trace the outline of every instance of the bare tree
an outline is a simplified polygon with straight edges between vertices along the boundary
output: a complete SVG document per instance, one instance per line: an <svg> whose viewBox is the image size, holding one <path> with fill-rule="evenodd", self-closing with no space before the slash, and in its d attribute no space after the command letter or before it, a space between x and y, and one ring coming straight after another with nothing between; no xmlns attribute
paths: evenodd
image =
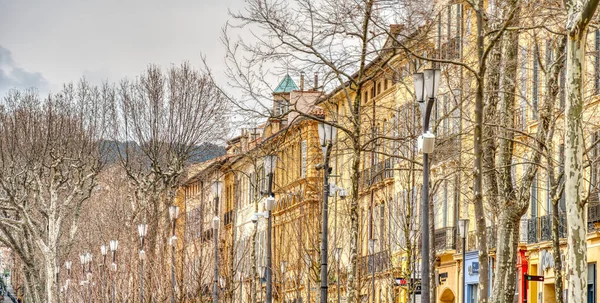
<svg viewBox="0 0 600 303"><path fill-rule="evenodd" d="M58 93L41 100L35 91L12 91L3 101L0 117L0 182L2 219L0 223L0 241L12 249L23 262L26 282L26 299L31 302L56 302L58 289L56 268L60 266L61 250L69 246L78 228L78 219L82 205L89 197L95 185L95 179L102 166L102 139L107 126L108 92L107 87L95 87L82 80L76 85L68 84Z"/></svg>
<svg viewBox="0 0 600 303"><path fill-rule="evenodd" d="M226 116L227 104L210 79L194 69L187 62L178 66L174 66L165 71L156 66L151 66L135 80L123 80L116 90L114 108L114 138L118 157L135 189L134 202L134 212L139 215L136 221L149 223L149 233L148 237L149 257L163 259L167 256L164 242L168 238L169 224L167 209L174 199L176 190L186 165L202 143L220 141L227 133ZM155 283L164 283L159 278ZM154 264L154 266L165 266L165 264Z"/></svg>

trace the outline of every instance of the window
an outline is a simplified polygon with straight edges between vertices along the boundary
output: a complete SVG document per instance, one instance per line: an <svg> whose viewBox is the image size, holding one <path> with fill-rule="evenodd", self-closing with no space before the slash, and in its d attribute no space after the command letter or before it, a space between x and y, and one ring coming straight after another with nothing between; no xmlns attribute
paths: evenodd
<svg viewBox="0 0 600 303"><path fill-rule="evenodd" d="M477 303L478 301L478 284L469 284L467 287L467 303Z"/></svg>
<svg viewBox="0 0 600 303"><path fill-rule="evenodd" d="M521 84L520 88L520 92L523 102L524 104L526 99L527 93L527 67L528 55L528 51L526 47L521 47L520 54L520 80Z"/></svg>
<svg viewBox="0 0 600 303"><path fill-rule="evenodd" d="M565 158L565 148L564 144L560 144L559 147L559 173L563 173L565 168L564 162ZM566 213L565 194L563 190L559 203L559 208L561 213Z"/></svg>
<svg viewBox="0 0 600 303"><path fill-rule="evenodd" d="M531 218L536 218L538 215L538 191L537 178L537 174L533 179L531 186L531 197L530 204Z"/></svg>
<svg viewBox="0 0 600 303"><path fill-rule="evenodd" d="M537 119L538 117L539 105L538 107L539 101L539 68L540 70L539 63L539 49L536 43L534 50L533 66L532 85L532 119Z"/></svg>
<svg viewBox="0 0 600 303"><path fill-rule="evenodd" d="M595 48L594 47L595 52L594 61L594 94L598 94L600 91L600 30L597 29L595 32L595 40L594 44Z"/></svg>
<svg viewBox="0 0 600 303"><path fill-rule="evenodd" d="M564 57L563 59L563 67L560 72L559 79L559 107L561 110L565 108L566 96L565 92L566 86L565 88L566 76L566 68L564 67L565 61Z"/></svg>

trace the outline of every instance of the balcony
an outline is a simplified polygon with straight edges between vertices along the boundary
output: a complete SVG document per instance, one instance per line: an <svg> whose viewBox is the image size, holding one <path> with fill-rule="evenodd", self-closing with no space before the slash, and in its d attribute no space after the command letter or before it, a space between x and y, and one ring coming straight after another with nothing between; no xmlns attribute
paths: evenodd
<svg viewBox="0 0 600 303"><path fill-rule="evenodd" d="M460 148L460 142L459 137L455 134L449 134L445 136L441 134L438 134L439 137L436 140L435 152L431 155L433 163L437 163L442 162L453 159L459 154Z"/></svg>
<svg viewBox="0 0 600 303"><path fill-rule="evenodd" d="M489 226L487 227L486 228L486 233L487 245L488 249L495 249L496 247L496 230L495 226ZM476 231L470 231L468 236L467 245L467 251L473 251L478 250L476 239Z"/></svg>
<svg viewBox="0 0 600 303"><path fill-rule="evenodd" d="M233 210L230 210L224 213L224 225L228 225L232 223L233 222L234 214Z"/></svg>
<svg viewBox="0 0 600 303"><path fill-rule="evenodd" d="M372 167L367 168L360 172L360 176L361 180L359 184L361 190L369 187L375 184L394 177L393 172L393 163L391 157L376 163Z"/></svg>
<svg viewBox="0 0 600 303"><path fill-rule="evenodd" d="M547 215L540 217L532 218L527 220L527 232L526 230L528 244L541 242L544 241L552 241L553 215ZM560 215L559 218L559 227L558 225L559 238L566 238L566 218L564 215Z"/></svg>
<svg viewBox="0 0 600 303"><path fill-rule="evenodd" d="M588 214L587 218L588 228L588 232L591 232L600 231L600 204L594 203L595 204L590 204L588 207Z"/></svg>
<svg viewBox="0 0 600 303"><path fill-rule="evenodd" d="M524 131L526 123L524 109L519 107L514 109L514 115L515 129L519 131Z"/></svg>
<svg viewBox="0 0 600 303"><path fill-rule="evenodd" d="M389 256L388 251L383 251L370 255L362 256L360 261L362 272L371 273L375 270L375 273L383 272L389 268L390 260Z"/></svg>
<svg viewBox="0 0 600 303"><path fill-rule="evenodd" d="M434 243L436 251L443 251L447 250L456 249L456 227L446 227L444 228L436 229L434 232Z"/></svg>

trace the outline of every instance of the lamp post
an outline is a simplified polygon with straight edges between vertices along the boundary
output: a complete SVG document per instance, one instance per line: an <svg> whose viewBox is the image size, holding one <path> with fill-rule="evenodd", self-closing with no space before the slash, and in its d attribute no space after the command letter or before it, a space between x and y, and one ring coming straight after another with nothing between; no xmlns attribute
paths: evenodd
<svg viewBox="0 0 600 303"><path fill-rule="evenodd" d="M80 257L80 261L82 272L82 278L80 284L81 288L81 292L82 300L84 303L86 301L85 292L85 269L86 255L85 253L78 256Z"/></svg>
<svg viewBox="0 0 600 303"><path fill-rule="evenodd" d="M107 246L103 244L100 248L101 250L101 254L103 258L102 267L102 298L101 302L105 302L106 296L106 259L108 251L108 247Z"/></svg>
<svg viewBox="0 0 600 303"><path fill-rule="evenodd" d="M331 169L329 166L329 160L333 144L337 135L337 128L329 124L323 123L319 123L318 128L318 132L324 158L323 165L324 187L322 213L321 248L321 303L328 303L328 276L327 272L328 258L328 201L330 188L329 181L329 174L331 173Z"/></svg>
<svg viewBox="0 0 600 303"><path fill-rule="evenodd" d="M91 302L91 291L90 287L91 287L90 281L91 283L92 273L92 254L88 252L87 254L86 252L86 263L87 267L86 282L86 290L87 294L88 302Z"/></svg>
<svg viewBox="0 0 600 303"><path fill-rule="evenodd" d="M469 225L469 219L458 219L460 237L462 238L462 255L463 265L462 272L463 270L462 281L462 296L463 302L465 301L465 297L466 291L465 293L466 285L466 264L465 260L466 256L466 238L468 233Z"/></svg>
<svg viewBox="0 0 600 303"><path fill-rule="evenodd" d="M266 284L266 303L272 303L272 218L271 213L273 209L275 200L274 198L274 194L272 189L273 185L273 179L274 171L276 167L277 159L277 155L266 155L263 160L264 167L266 174L267 172L268 180L267 197L265 201L265 204L267 212L267 219L268 223L267 230L267 245Z"/></svg>
<svg viewBox="0 0 600 303"><path fill-rule="evenodd" d="M212 181L211 189L214 201L214 215L212 224L213 230L214 252L214 265L213 288L213 300L215 303L218 302L218 246L220 220L218 216L219 210L218 212L219 206L220 194L223 187L223 182L218 180Z"/></svg>
<svg viewBox="0 0 600 303"><path fill-rule="evenodd" d="M110 240L109 245L112 255L112 260L111 267L113 272L112 277L112 298L111 302L114 303L116 300L116 280L115 282L117 270L116 258L118 246L118 240Z"/></svg>
<svg viewBox="0 0 600 303"><path fill-rule="evenodd" d="M60 303L60 293L61 295L59 279L60 267L61 266L57 265L55 267L56 277L56 281L57 299L57 303Z"/></svg>
<svg viewBox="0 0 600 303"><path fill-rule="evenodd" d="M212 221L214 244L214 270L213 293L213 303L217 303L219 298L218 295L218 281L219 277L218 266L218 238L220 224L220 220L218 216L214 216Z"/></svg>
<svg viewBox="0 0 600 303"><path fill-rule="evenodd" d="M334 250L334 257L337 264L337 276L336 280L337 294L337 302L340 303L341 292L340 289L340 261L341 257L342 249L341 247L336 247Z"/></svg>
<svg viewBox="0 0 600 303"><path fill-rule="evenodd" d="M172 204L169 208L169 216L171 221L172 231L172 235L170 239L171 249L171 278L172 286L173 290L171 298L171 303L175 303L176 288L175 269L175 248L177 239L176 234L176 220L179 215L179 207Z"/></svg>
<svg viewBox="0 0 600 303"><path fill-rule="evenodd" d="M421 280L422 290L421 303L430 303L430 292L429 277L430 273L429 240L429 192L429 155L433 152L435 141L435 136L430 129L430 120L432 108L436 98L440 80L441 70L437 69L425 69L423 73L417 73L413 75L414 81L416 101L419 103L423 119L422 123L423 127L423 133L419 138L418 144L420 150L423 154L423 188L422 192L421 223L422 223L421 230L422 235L421 252L422 263Z"/></svg>
<svg viewBox="0 0 600 303"><path fill-rule="evenodd" d="M139 253L140 265L140 302L143 303L144 301L144 262L145 258L144 243L145 238L147 234L147 228L148 228L147 224L139 224L138 227L138 232L140 239L140 249Z"/></svg>
<svg viewBox="0 0 600 303"><path fill-rule="evenodd" d="M65 302L69 303L68 302L69 296L69 291L68 293L69 288L71 272L72 262L70 261L66 261L65 264L66 270L67 268L67 278L65 286Z"/></svg>

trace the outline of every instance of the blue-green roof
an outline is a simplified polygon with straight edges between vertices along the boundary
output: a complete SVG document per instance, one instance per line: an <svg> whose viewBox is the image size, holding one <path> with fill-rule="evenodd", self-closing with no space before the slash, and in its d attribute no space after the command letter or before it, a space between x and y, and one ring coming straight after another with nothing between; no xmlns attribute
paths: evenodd
<svg viewBox="0 0 600 303"><path fill-rule="evenodd" d="M293 80L289 75L290 74L286 74L286 75L281 81L277 87L275 88L274 93L286 93L290 92L294 90L298 90L298 88L296 84Z"/></svg>

